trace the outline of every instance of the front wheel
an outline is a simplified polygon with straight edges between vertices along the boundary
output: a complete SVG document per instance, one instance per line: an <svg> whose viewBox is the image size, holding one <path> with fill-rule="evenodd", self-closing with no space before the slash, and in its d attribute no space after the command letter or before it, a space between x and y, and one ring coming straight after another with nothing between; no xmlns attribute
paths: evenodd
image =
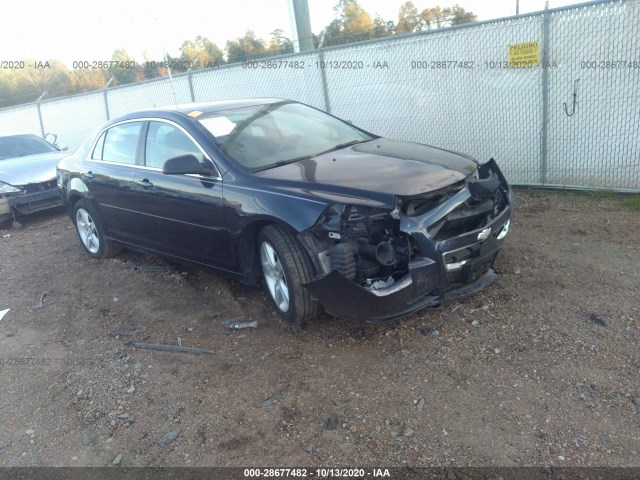
<svg viewBox="0 0 640 480"><path fill-rule="evenodd" d="M258 244L263 275L266 289L280 316L287 322L293 325L300 325L305 321L317 316L319 312L319 306L317 302L312 300L308 292L302 285L313 279L313 268L309 258L296 239L287 231L276 225L269 225L260 232Z"/></svg>
<svg viewBox="0 0 640 480"><path fill-rule="evenodd" d="M115 255L121 251L121 247L112 243L107 237L98 215L91 203L84 199L78 201L74 207L74 217L77 233L85 250L91 257L99 259L109 257Z"/></svg>

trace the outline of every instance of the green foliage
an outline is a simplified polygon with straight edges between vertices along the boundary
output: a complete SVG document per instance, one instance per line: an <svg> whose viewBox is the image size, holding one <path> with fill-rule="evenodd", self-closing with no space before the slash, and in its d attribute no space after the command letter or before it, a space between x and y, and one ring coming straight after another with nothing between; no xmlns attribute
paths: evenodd
<svg viewBox="0 0 640 480"><path fill-rule="evenodd" d="M267 52L264 40L257 38L252 30L248 30L244 36L227 42L226 46L227 58L228 63L232 63L244 61L248 59L264 56Z"/></svg>
<svg viewBox="0 0 640 480"><path fill-rule="evenodd" d="M31 59L24 59L25 68L0 70L0 107L12 106L35 101L43 94L48 98L64 95L69 92L73 84L73 79L71 73L63 63L57 60L49 60L44 62Z"/></svg>
<svg viewBox="0 0 640 480"><path fill-rule="evenodd" d="M419 12L412 1L408 1L399 8L398 21L396 29L396 33L409 33L461 24L476 21L478 17L471 12L467 12L464 8L458 5L451 7L443 8L439 6L431 7Z"/></svg>
<svg viewBox="0 0 640 480"><path fill-rule="evenodd" d="M377 16L373 19L374 31L374 38L380 38L392 35L396 32L396 27L393 21L384 21L381 17Z"/></svg>
<svg viewBox="0 0 640 480"><path fill-rule="evenodd" d="M456 4L452 7L444 10L449 10L449 21L451 25L457 25L477 21L477 16L471 12L468 12L463 8Z"/></svg>
<svg viewBox="0 0 640 480"><path fill-rule="evenodd" d="M412 1L407 1L405 4L401 5L398 15L398 20L395 32L400 34L403 33L408 33L418 31L421 29L421 21L419 12Z"/></svg>
<svg viewBox="0 0 640 480"><path fill-rule="evenodd" d="M599 199L604 199L613 198L617 196L619 194L612 190L595 190L588 193L592 198Z"/></svg>
<svg viewBox="0 0 640 480"><path fill-rule="evenodd" d="M71 72L71 91L75 93L85 92L102 89L106 84L109 78L105 70L77 69Z"/></svg>
<svg viewBox="0 0 640 480"><path fill-rule="evenodd" d="M639 212L640 212L640 196L633 196L633 197L626 199L623 204L627 208L634 211Z"/></svg>
<svg viewBox="0 0 640 480"><path fill-rule="evenodd" d="M184 42L180 48L181 54L179 58L182 72L189 69L188 65L192 65L192 70L214 68L224 63L224 58L223 53L216 44L205 37L197 36L194 41L188 40Z"/></svg>
<svg viewBox="0 0 640 480"><path fill-rule="evenodd" d="M618 192L606 188L601 190L567 191L557 190L552 192L556 195L561 195L582 197L586 200L601 202L609 208L619 209L620 205L629 210L636 212L640 212L640 195ZM552 193L549 190L535 190L535 195L539 197Z"/></svg>
<svg viewBox="0 0 640 480"><path fill-rule="evenodd" d="M111 67L106 71L109 78L114 77L113 86L133 83L136 79L136 68L126 68L127 63L128 65L135 64L135 60L131 57L125 49L117 49L113 52L111 60L119 63L121 65Z"/></svg>
<svg viewBox="0 0 640 480"><path fill-rule="evenodd" d="M277 55L291 53L294 51L292 42L289 38L285 37L282 29L275 29L271 34L271 38L269 42L267 50L270 55Z"/></svg>
<svg viewBox="0 0 640 480"><path fill-rule="evenodd" d="M339 0L339 2L334 8L339 17L336 20L332 21L326 29L325 36L325 44L332 45L359 41L374 38L375 34L374 24L369 14L358 4L357 0Z"/></svg>

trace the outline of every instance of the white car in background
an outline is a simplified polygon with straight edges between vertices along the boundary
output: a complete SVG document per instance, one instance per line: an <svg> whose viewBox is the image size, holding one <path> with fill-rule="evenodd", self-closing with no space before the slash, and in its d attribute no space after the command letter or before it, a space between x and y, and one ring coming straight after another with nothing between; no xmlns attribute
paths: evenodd
<svg viewBox="0 0 640 480"><path fill-rule="evenodd" d="M35 135L27 133L0 133L0 225L16 219L16 215L25 215L62 205L60 192L57 186L57 174L56 170L58 162L67 155L66 148L61 148Z"/></svg>

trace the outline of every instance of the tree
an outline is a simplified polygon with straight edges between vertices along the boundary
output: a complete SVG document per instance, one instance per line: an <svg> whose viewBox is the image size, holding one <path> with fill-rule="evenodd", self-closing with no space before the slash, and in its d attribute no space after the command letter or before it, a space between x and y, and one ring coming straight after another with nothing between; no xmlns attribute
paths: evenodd
<svg viewBox="0 0 640 480"><path fill-rule="evenodd" d="M108 80L106 70L102 69L77 69L71 72L72 90L74 93L98 90L104 88Z"/></svg>
<svg viewBox="0 0 640 480"><path fill-rule="evenodd" d="M434 7L425 9L420 15L422 25L424 29L442 28L447 26L447 20L446 9L443 10L439 5Z"/></svg>
<svg viewBox="0 0 640 480"><path fill-rule="evenodd" d="M29 59L25 61L25 68L17 71L15 82L15 89L16 93L22 96L27 95L32 95L34 101L46 91L47 97L53 97L62 96L68 94L71 90L72 81L70 72L66 66L59 60L37 61Z"/></svg>
<svg viewBox="0 0 640 480"><path fill-rule="evenodd" d="M428 8L419 13L412 1L408 1L400 7L398 17L398 23L396 27L396 33L407 33L446 27L453 25L457 25L478 20L477 16L471 12L467 12L464 8L456 4L452 7L443 8L439 6Z"/></svg>
<svg viewBox="0 0 640 480"><path fill-rule="evenodd" d="M141 80L167 76L168 72L166 68L163 66L164 62L164 59L160 60L157 60L150 58L148 51L145 50L142 54L143 62L142 68L139 74Z"/></svg>
<svg viewBox="0 0 640 480"><path fill-rule="evenodd" d="M109 78L114 77L113 85L121 85L133 83L136 81L136 62L128 53L125 49L116 49L113 53L111 59L113 62L117 62L117 65L110 66L107 70Z"/></svg>
<svg viewBox="0 0 640 480"><path fill-rule="evenodd" d="M0 69L0 108L2 108L20 103L19 99L16 98L15 91L14 80L15 74L13 70L5 69Z"/></svg>
<svg viewBox="0 0 640 480"><path fill-rule="evenodd" d="M373 38L375 34L374 25L369 14L359 5L357 0L341 0L334 8L339 17L330 23L326 30L325 43L331 45L357 41Z"/></svg>
<svg viewBox="0 0 640 480"><path fill-rule="evenodd" d="M193 69L197 69L212 68L225 62L223 53L216 44L205 37L197 36L194 41L188 40L184 42L180 48L180 55L179 60L183 70L188 70L189 66Z"/></svg>
<svg viewBox="0 0 640 480"><path fill-rule="evenodd" d="M256 37L254 32L252 30L248 30L244 36L231 41L227 41L226 47L227 59L228 63L239 62L249 59L265 55L267 51L263 40Z"/></svg>
<svg viewBox="0 0 640 480"><path fill-rule="evenodd" d="M464 8L456 4L454 7L448 7L443 9L438 6L424 10L421 14L422 22L426 29L439 28L476 21L477 20L477 16L471 12L467 12Z"/></svg>
<svg viewBox="0 0 640 480"><path fill-rule="evenodd" d="M399 7L398 20L396 28L396 33L409 33L421 30L422 25L421 16L418 10L415 6L412 1L408 1Z"/></svg>
<svg viewBox="0 0 640 480"><path fill-rule="evenodd" d="M396 32L396 25L391 21L384 21L381 17L377 15L373 20L374 30L374 38L380 38L392 35Z"/></svg>
<svg viewBox="0 0 640 480"><path fill-rule="evenodd" d="M268 45L267 50L269 54L274 55L284 54L293 52L293 44L291 40L287 37L285 37L282 29L275 29L271 34L271 38Z"/></svg>
<svg viewBox="0 0 640 480"><path fill-rule="evenodd" d="M471 12L467 12L464 8L456 4L452 7L447 9L448 10L449 20L451 25L457 25L465 23L473 22L477 21L477 16Z"/></svg>

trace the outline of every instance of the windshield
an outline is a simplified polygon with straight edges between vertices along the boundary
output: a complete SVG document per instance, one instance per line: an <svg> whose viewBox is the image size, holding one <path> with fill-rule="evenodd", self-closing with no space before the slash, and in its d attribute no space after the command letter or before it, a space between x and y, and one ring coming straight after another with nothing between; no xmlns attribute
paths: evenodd
<svg viewBox="0 0 640 480"><path fill-rule="evenodd" d="M25 156L42 154L59 151L55 147L37 136L29 134L17 135L0 137L0 160Z"/></svg>
<svg viewBox="0 0 640 480"><path fill-rule="evenodd" d="M233 160L250 171L257 171L296 161L347 146L351 144L369 141L376 138L349 124L306 105L288 102L237 108L216 112L199 118L198 121L213 134L222 151Z"/></svg>

